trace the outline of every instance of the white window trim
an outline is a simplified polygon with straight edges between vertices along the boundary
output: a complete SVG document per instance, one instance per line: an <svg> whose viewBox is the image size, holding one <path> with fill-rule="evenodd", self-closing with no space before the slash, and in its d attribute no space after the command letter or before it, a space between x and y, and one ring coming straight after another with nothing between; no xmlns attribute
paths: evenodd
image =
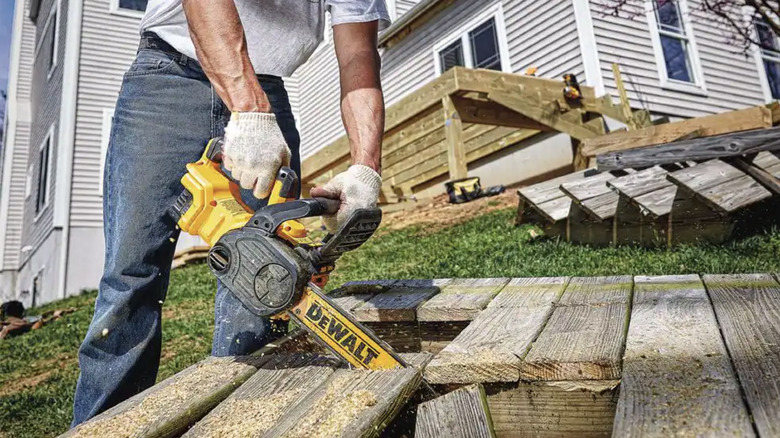
<svg viewBox="0 0 780 438"><path fill-rule="evenodd" d="M693 26L690 17L690 11L686 0L675 0L679 3L681 19L683 24L689 52L692 72L694 82L690 83L669 78L666 68L665 59L661 42L659 28L655 13L655 0L645 0L646 15L651 36L659 77L661 87L668 90L703 96L707 96L707 89L700 60Z"/></svg>
<svg viewBox="0 0 780 438"><path fill-rule="evenodd" d="M434 45L432 55L434 60L436 75L438 76L442 74L442 70L441 61L439 57L439 52L456 41L461 40L464 56L464 60L467 68L473 68L473 61L471 58L471 47L468 33L483 24L491 18L494 18L502 67L502 71L509 73L513 72L508 46L502 6L500 2L487 9L470 20L464 25L457 29L446 37L440 40Z"/></svg>
<svg viewBox="0 0 780 438"><path fill-rule="evenodd" d="M778 99L773 98L769 82L764 65L764 59L780 63L780 57L774 57L765 54L759 44L752 44L752 50L759 76L763 95L766 103L770 103ZM758 34L753 17L748 7L746 7L742 10L746 21L751 24L751 35L758 43ZM780 37L775 38L780 42Z"/></svg>
<svg viewBox="0 0 780 438"><path fill-rule="evenodd" d="M129 9L121 8L119 6L119 0L110 0L109 13L113 15L135 18L139 19L143 17L145 12L143 11L137 11Z"/></svg>
<svg viewBox="0 0 780 438"><path fill-rule="evenodd" d="M37 60L45 40L45 36L51 24L52 20L56 12L56 20L54 24L54 49L52 65L47 72L47 81L50 79L58 64L59 60L59 39L61 17L59 13L61 0L58 0L53 3L45 22L44 27L41 32L41 38L36 38L35 45L35 50L33 59Z"/></svg>
<svg viewBox="0 0 780 438"><path fill-rule="evenodd" d="M34 168L33 164L29 164L28 167L26 177L25 196L25 200L29 199L31 195L33 179Z"/></svg>
<svg viewBox="0 0 780 438"><path fill-rule="evenodd" d="M52 182L51 177L54 146L53 148L55 124L52 124L46 136L40 144L37 150L37 157L40 157L40 152L49 140L49 153L47 166L46 170L47 174L45 192L45 202L42 208L36 213L33 222L37 223L41 216L48 210L51 203L51 190ZM36 196L38 191L37 183L40 179L40 175L36 183Z"/></svg>
<svg viewBox="0 0 780 438"><path fill-rule="evenodd" d="M101 148L100 165L98 183L98 193L101 198L104 194L103 186L106 159L112 124L112 120L114 113L114 108L104 108L102 114Z"/></svg>

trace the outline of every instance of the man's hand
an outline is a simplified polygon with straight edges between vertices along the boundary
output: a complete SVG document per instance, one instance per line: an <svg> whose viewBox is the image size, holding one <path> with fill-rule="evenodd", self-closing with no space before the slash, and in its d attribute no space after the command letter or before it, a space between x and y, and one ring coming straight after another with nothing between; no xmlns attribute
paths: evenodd
<svg viewBox="0 0 780 438"><path fill-rule="evenodd" d="M312 188L311 197L322 197L340 200L342 204L337 214L333 216L324 216L322 221L330 233L335 233L355 210L363 208L372 208L376 206L382 181L380 175L368 166L362 165L352 165L344 172L340 173L322 187Z"/></svg>
<svg viewBox="0 0 780 438"><path fill-rule="evenodd" d="M311 195L317 197L326 197L341 200L341 206L337 214L330 217L323 217L323 222L331 233L337 231L356 209L375 207L377 202L382 182L379 173L380 169L381 145L384 128L384 105L380 79L380 59L377 49L377 39L378 21L371 22L342 24L334 26L334 41L340 74L342 119L348 136L352 161L352 166L346 171L338 175L322 187L312 189Z"/></svg>
<svg viewBox="0 0 780 438"><path fill-rule="evenodd" d="M243 188L252 190L255 197L261 199L268 197L273 187L275 178L280 167L290 165L291 152L285 141L274 114L253 112L245 113L234 112L225 130L224 145L224 165Z"/></svg>

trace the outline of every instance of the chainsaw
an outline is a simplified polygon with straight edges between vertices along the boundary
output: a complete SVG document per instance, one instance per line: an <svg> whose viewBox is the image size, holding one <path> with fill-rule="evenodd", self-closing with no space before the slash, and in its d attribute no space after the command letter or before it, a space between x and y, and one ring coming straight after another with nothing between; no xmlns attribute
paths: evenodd
<svg viewBox="0 0 780 438"><path fill-rule="evenodd" d="M310 238L306 229L298 219L333 214L338 211L340 201L323 198L298 199L299 181L295 171L285 166L279 170L266 206L254 211L241 200L239 185L222 170L222 138L211 139L200 159L187 165L187 172L181 179L184 190L168 212L181 230L202 237L210 247L207 263L212 272L251 312L260 317L290 318L306 329L324 346L354 367L370 369L385 369L406 367L404 361L384 342L342 309L321 291L340 256L359 247L373 235L381 220L381 210L374 208L356 210L334 234L328 234L319 244Z"/></svg>

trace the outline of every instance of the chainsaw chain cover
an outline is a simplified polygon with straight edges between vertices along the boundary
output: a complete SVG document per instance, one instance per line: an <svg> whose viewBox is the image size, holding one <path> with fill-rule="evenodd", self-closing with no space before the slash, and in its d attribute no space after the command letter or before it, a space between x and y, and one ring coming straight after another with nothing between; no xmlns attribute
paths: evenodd
<svg viewBox="0 0 780 438"><path fill-rule="evenodd" d="M250 227L245 227L225 234L209 252L208 263L212 272L250 311L259 316L271 316L287 309L299 300L303 290L314 271L312 263L282 240L266 235L263 231Z"/></svg>

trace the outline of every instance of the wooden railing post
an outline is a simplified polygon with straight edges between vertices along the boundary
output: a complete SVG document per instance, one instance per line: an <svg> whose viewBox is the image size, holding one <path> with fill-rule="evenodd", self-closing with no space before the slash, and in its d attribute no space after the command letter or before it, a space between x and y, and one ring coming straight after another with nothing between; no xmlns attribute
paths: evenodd
<svg viewBox="0 0 780 438"><path fill-rule="evenodd" d="M442 104L445 117L445 132L447 145L448 155L449 174L450 180L453 180L467 177L468 172L462 134L462 123L461 118L450 96L448 95L442 98Z"/></svg>

